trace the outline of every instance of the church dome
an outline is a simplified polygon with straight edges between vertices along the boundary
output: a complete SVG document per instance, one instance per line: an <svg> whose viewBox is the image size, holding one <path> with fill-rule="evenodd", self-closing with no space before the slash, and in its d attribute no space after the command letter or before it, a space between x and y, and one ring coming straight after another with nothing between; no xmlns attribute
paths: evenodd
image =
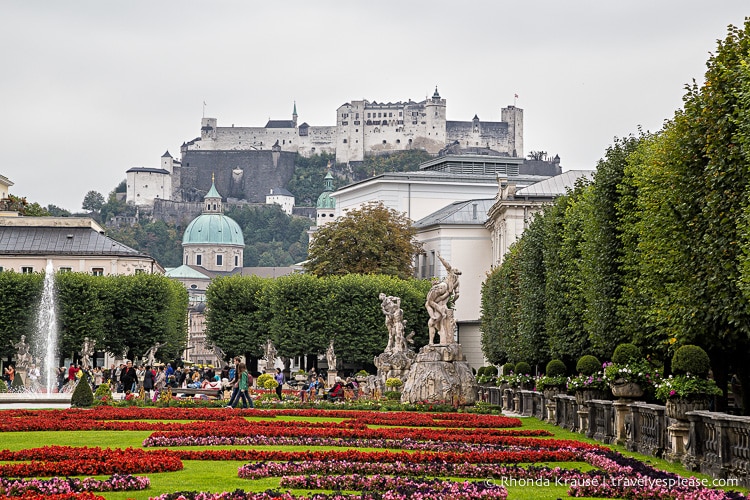
<svg viewBox="0 0 750 500"><path fill-rule="evenodd" d="M325 186L323 191L318 198L316 206L317 209L334 209L336 205L336 201L331 195L333 191L333 177L329 171L324 179Z"/></svg>
<svg viewBox="0 0 750 500"><path fill-rule="evenodd" d="M190 244L224 244L244 246L244 237L240 226L231 218L220 213L203 213L192 221L187 227L183 236L183 245Z"/></svg>
<svg viewBox="0 0 750 500"><path fill-rule="evenodd" d="M335 199L331 196L331 192L325 192L321 193L318 199L316 207L320 209L331 209L335 208L336 203Z"/></svg>

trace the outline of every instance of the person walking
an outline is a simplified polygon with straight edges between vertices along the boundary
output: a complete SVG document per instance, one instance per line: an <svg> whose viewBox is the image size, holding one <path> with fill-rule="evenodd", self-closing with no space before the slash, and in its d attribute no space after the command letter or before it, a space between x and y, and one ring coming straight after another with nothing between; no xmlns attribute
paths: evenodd
<svg viewBox="0 0 750 500"><path fill-rule="evenodd" d="M239 397L239 380L238 367L240 363L240 358L235 356L234 360L234 365L229 371L230 375L229 386L232 390L228 404L226 408L233 408L237 401Z"/></svg>
<svg viewBox="0 0 750 500"><path fill-rule="evenodd" d="M247 372L245 363L239 363L237 367L238 381L238 397L230 407L232 408L242 400L243 409L249 407L254 408L253 402L249 395L248 390L250 383L249 373Z"/></svg>
<svg viewBox="0 0 750 500"><path fill-rule="evenodd" d="M145 393L147 397L151 397L151 392L154 388L154 382L155 374L151 366L146 366L144 373L143 382L143 388Z"/></svg>
<svg viewBox="0 0 750 500"><path fill-rule="evenodd" d="M277 383L276 392L279 399L280 400L282 400L282 387L285 381L284 376L280 368L276 368L276 374L275 372L274 378Z"/></svg>
<svg viewBox="0 0 750 500"><path fill-rule="evenodd" d="M154 402L159 397L166 387L167 380L164 365L159 366L158 370L154 378L154 387L155 391L154 396Z"/></svg>

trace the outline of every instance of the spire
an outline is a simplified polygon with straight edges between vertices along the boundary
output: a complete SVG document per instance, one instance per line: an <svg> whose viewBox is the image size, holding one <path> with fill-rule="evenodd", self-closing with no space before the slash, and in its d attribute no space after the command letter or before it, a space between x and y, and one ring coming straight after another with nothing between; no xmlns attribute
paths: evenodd
<svg viewBox="0 0 750 500"><path fill-rule="evenodd" d="M222 213L222 199L215 186L215 175L216 174L212 173L212 185L209 191L204 197L204 213Z"/></svg>
<svg viewBox="0 0 750 500"><path fill-rule="evenodd" d="M440 99L440 96L438 91L438 87L436 86L434 94L433 93L432 99Z"/></svg>
<svg viewBox="0 0 750 500"><path fill-rule="evenodd" d="M294 105L292 117L294 125L295 128L297 126L297 122L298 116L296 106L296 99L294 102Z"/></svg>

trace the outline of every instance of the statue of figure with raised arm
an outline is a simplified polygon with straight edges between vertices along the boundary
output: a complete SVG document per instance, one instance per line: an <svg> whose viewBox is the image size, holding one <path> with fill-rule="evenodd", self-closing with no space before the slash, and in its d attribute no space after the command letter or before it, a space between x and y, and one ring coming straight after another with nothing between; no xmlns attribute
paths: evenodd
<svg viewBox="0 0 750 500"><path fill-rule="evenodd" d="M428 322L429 344L434 344L434 337L437 332L439 336L439 343L446 345L454 342L454 335L455 321L453 315L453 310L448 307L449 302L455 303L459 296L459 284L458 277L461 273L458 269L453 267L437 253L437 256L443 264L448 272L448 274L444 281L435 282L428 293L425 305L430 317Z"/></svg>
<svg viewBox="0 0 750 500"><path fill-rule="evenodd" d="M82 369L87 370L91 369L91 359L94 353L94 349L95 341L88 338L90 337L85 337L83 345L81 350L79 353L81 356L81 365Z"/></svg>
<svg viewBox="0 0 750 500"><path fill-rule="evenodd" d="M165 344L156 342L153 346L149 348L145 355L146 361L146 366L154 366L156 360L155 355L159 348Z"/></svg>

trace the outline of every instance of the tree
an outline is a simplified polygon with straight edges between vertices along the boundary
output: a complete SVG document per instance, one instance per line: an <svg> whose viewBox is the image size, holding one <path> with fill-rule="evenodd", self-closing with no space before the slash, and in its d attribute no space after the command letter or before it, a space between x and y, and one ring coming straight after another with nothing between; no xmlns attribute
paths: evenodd
<svg viewBox="0 0 750 500"><path fill-rule="evenodd" d="M546 290L546 311L545 328L547 332L551 358L563 360L568 366L572 366L582 355L588 352L590 344L583 322L586 309L584 294L588 284L582 275L581 269L583 261L582 248L584 224L590 219L591 205L591 189L586 180L578 179L575 190L558 198L552 206L545 209L544 218L545 227L544 258Z"/></svg>
<svg viewBox="0 0 750 500"><path fill-rule="evenodd" d="M105 200L103 195L97 191L91 190L85 196L82 203L82 208L90 212L99 212L104 204Z"/></svg>
<svg viewBox="0 0 750 500"><path fill-rule="evenodd" d="M53 204L49 204L46 209L49 215L57 217L67 217L71 216L71 212L67 210L57 206Z"/></svg>
<svg viewBox="0 0 750 500"><path fill-rule="evenodd" d="M47 209L43 208L39 203L29 203L25 197L21 197L9 194L5 210L14 211L26 216L49 216L50 214Z"/></svg>
<svg viewBox="0 0 750 500"><path fill-rule="evenodd" d="M414 229L409 218L379 202L367 204L360 208L349 211L346 215L331 223L322 226L315 234L309 250L309 259L305 266L307 271L319 276L342 274L385 274L407 279L413 275L413 257L421 251L421 244L416 241Z"/></svg>
<svg viewBox="0 0 750 500"><path fill-rule="evenodd" d="M605 358L611 355L618 344L628 341L619 325L618 308L622 293L623 271L623 251L622 234L623 228L617 208L621 194L619 187L622 182L627 161L640 142L641 138L629 137L622 139L615 139L615 143L607 149L605 158L598 162L591 194L591 209L584 225L584 237L585 257L582 268L587 307L585 317L585 323L595 354Z"/></svg>

